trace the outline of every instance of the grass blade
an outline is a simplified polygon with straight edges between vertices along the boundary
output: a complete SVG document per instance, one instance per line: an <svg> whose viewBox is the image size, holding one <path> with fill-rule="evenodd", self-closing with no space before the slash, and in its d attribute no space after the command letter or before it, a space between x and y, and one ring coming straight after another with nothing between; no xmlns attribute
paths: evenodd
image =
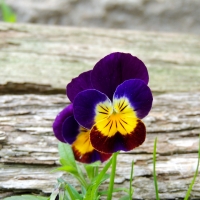
<svg viewBox="0 0 200 200"><path fill-rule="evenodd" d="M153 173L154 181L156 196L156 200L160 200L158 190L158 186L156 172L156 154L157 140L157 136L154 142L154 146L153 157Z"/></svg>
<svg viewBox="0 0 200 200"><path fill-rule="evenodd" d="M12 23L16 22L16 17L17 19L16 15L12 10L5 2L6 1L2 0L0 2L0 9L2 13L2 17L4 22L8 22Z"/></svg>
<svg viewBox="0 0 200 200"><path fill-rule="evenodd" d="M131 172L130 179L130 183L129 188L130 186L129 191L129 199L132 200L133 193L134 191L132 187L133 174L134 170L134 161L132 161L131 166Z"/></svg>
<svg viewBox="0 0 200 200"><path fill-rule="evenodd" d="M192 181L189 187L185 197L184 200L188 200L189 197L192 190L194 184L197 176L198 175L200 160L200 134L199 137L199 143L198 156L198 160L196 170Z"/></svg>

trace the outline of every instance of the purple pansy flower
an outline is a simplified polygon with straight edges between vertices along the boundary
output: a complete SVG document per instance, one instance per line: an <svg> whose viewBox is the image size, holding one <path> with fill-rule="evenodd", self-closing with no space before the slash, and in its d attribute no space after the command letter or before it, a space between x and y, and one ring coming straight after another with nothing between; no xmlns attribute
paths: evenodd
<svg viewBox="0 0 200 200"><path fill-rule="evenodd" d="M54 133L57 139L64 143L68 143L71 144L74 155L76 160L85 163L91 163L99 160L103 162L110 158L112 154L109 154L101 153L94 149L92 145L91 144L89 136L90 136L90 130L80 126L74 118L73 111L73 104L70 104L61 111L57 116L53 124L53 127Z"/></svg>
<svg viewBox="0 0 200 200"><path fill-rule="evenodd" d="M87 152L85 144L86 139L84 135L84 131L87 132L87 140L95 152L101 152L100 155L107 156L105 160L108 159L112 153L120 150L129 151L143 143L146 136L146 130L145 126L141 120L143 118L148 114L152 106L153 97L151 91L147 85L149 80L148 72L146 67L142 61L130 54L116 52L106 56L97 63L92 70L83 73L71 81L67 86L67 95L73 104L73 111L71 113L71 107L67 107L65 112L66 116L62 115L62 112L56 119L54 123L54 133L59 140L73 144L75 156L78 155L78 157L84 156ZM87 160L93 162L92 158ZM104 161L101 157L99 160ZM70 111L71 115L68 114Z"/></svg>

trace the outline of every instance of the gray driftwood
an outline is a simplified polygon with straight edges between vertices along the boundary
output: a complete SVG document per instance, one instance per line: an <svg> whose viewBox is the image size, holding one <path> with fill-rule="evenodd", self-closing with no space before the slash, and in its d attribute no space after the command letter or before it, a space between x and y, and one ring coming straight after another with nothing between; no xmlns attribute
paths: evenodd
<svg viewBox="0 0 200 200"><path fill-rule="evenodd" d="M63 172L55 173L50 171L59 165L58 159L57 141L53 135L51 126L56 114L70 102L65 95L65 86L72 78L84 70L91 69L98 59L113 51L120 51L129 52L141 58L146 64L150 72L150 85L154 94L154 102L152 111L144 120L148 132L146 141L142 146L128 153L121 153L118 158L118 163L116 185L126 187L129 183L131 161L134 160L135 164L133 185L135 199L155 199L152 171L152 155L154 139L158 136L157 163L157 170L159 185L159 191L161 199L179 199L183 198L192 179L197 164L198 136L200 132L200 68L199 45L200 37L187 35L165 34L107 30L49 27L41 26L0 24L0 145L0 199L18 193L31 193L47 195L53 190L57 178L63 176ZM200 199L200 176L198 176L192 193L192 199ZM67 179L77 186L69 175Z"/></svg>

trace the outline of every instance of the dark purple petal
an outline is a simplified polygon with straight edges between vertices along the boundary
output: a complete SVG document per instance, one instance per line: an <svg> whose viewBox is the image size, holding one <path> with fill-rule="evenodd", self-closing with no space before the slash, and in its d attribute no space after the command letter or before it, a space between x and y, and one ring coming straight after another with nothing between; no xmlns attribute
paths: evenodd
<svg viewBox="0 0 200 200"><path fill-rule="evenodd" d="M91 73L91 81L94 88L102 92L107 95L111 100L112 98L117 86L122 83L126 80L133 79L139 79L143 80L146 84L148 84L149 78L147 69L143 62L139 59L138 58L127 53L122 53L116 52L118 53L113 53L108 55L99 61L94 67L94 68Z"/></svg>
<svg viewBox="0 0 200 200"><path fill-rule="evenodd" d="M127 80L117 87L116 91L115 91L113 100L115 103L115 99L118 99L123 98L128 99L132 107L136 113L136 116L141 119L145 117L149 112L150 111L152 106L153 98L150 88L141 80L137 79L133 79L131 80Z"/></svg>
<svg viewBox="0 0 200 200"><path fill-rule="evenodd" d="M65 120L62 125L62 135L65 142L71 144L76 140L76 138L79 133L80 126L79 125L74 118L74 116L71 116L66 119Z"/></svg>
<svg viewBox="0 0 200 200"><path fill-rule="evenodd" d="M73 79L72 80L68 85L67 84L66 91L67 95L71 102L73 102L76 95L80 92L87 89L91 89L93 88L91 82L90 78L91 72L92 70L89 71L81 73L78 77L77 77Z"/></svg>
<svg viewBox="0 0 200 200"><path fill-rule="evenodd" d="M69 105L62 110L57 116L55 120L54 119L53 128L54 134L57 139L62 142L66 142L65 141L62 135L62 125L63 123L68 117L73 115L73 104L71 104Z"/></svg>
<svg viewBox="0 0 200 200"><path fill-rule="evenodd" d="M91 129L95 122L95 118L98 113L98 106L102 104L103 105L107 105L111 107L112 107L111 103L107 96L104 94L96 90L92 89L88 90L86 90L79 93L74 100L73 108L74 110L74 116L78 123L82 126L88 129Z"/></svg>

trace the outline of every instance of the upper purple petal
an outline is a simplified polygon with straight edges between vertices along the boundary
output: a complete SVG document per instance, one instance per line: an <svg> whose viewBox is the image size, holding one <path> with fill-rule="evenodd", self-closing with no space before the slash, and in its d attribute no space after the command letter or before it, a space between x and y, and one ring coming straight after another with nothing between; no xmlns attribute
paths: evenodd
<svg viewBox="0 0 200 200"><path fill-rule="evenodd" d="M117 86L122 83L126 80L133 79L139 79L143 80L146 84L148 84L149 78L147 69L143 62L139 59L138 58L127 53L123 53L115 52L117 53L112 53L108 55L99 61L94 67L94 68L91 73L91 81L94 88L102 92L107 95L111 100L112 98Z"/></svg>
<svg viewBox="0 0 200 200"><path fill-rule="evenodd" d="M141 119L145 117L149 112L151 110L153 99L153 97L150 89L142 80L138 79L132 79L124 82L120 85L117 88L114 94L114 99L127 98L133 108L136 113L136 116Z"/></svg>
<svg viewBox="0 0 200 200"><path fill-rule="evenodd" d="M80 92L87 89L91 89L93 88L91 82L90 78L91 72L92 70L89 71L81 73L78 77L77 77L73 79L72 80L68 85L67 84L66 91L67 95L71 102L73 102L76 95Z"/></svg>
<svg viewBox="0 0 200 200"><path fill-rule="evenodd" d="M62 110L57 116L55 119L53 124L53 128L54 134L59 141L64 142L65 142L65 141L62 134L62 127L63 123L69 116L73 116L73 104L71 104L69 105Z"/></svg>
<svg viewBox="0 0 200 200"><path fill-rule="evenodd" d="M111 105L111 103L107 96L104 94L94 89L90 89L81 92L77 94L76 98L74 100L73 106L74 112L74 116L77 122L82 126L88 129L91 129L95 122L96 113L96 109L97 105L101 104L106 104L106 103Z"/></svg>

